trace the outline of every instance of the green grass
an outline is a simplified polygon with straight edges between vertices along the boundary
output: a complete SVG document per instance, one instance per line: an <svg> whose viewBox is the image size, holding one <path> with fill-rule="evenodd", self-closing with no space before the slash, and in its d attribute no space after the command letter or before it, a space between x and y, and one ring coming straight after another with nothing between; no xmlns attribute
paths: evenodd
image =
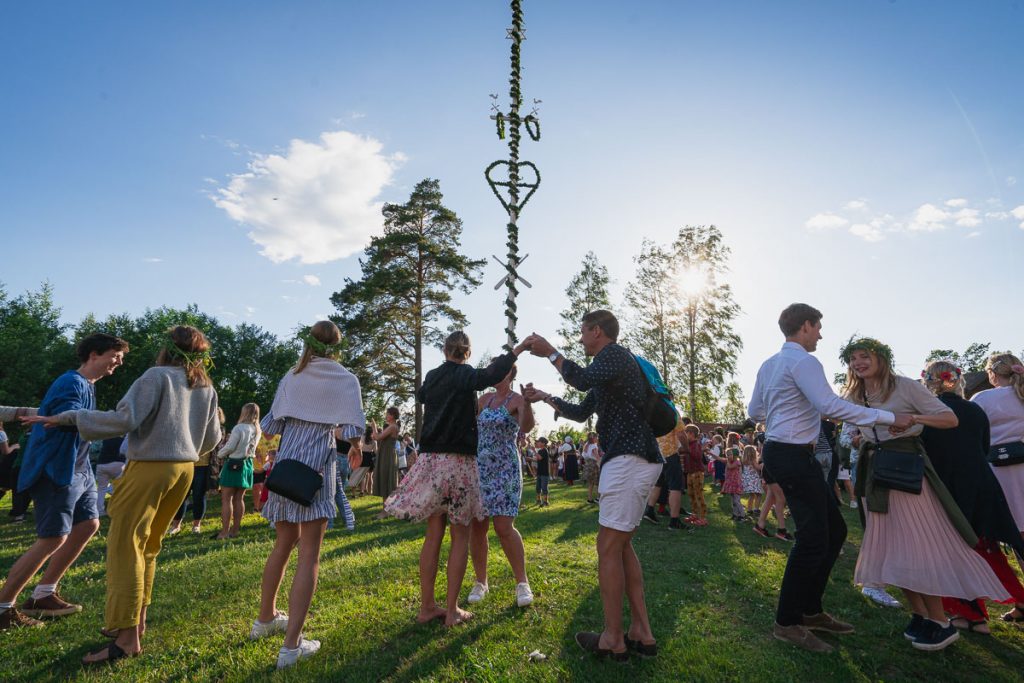
<svg viewBox="0 0 1024 683"><path fill-rule="evenodd" d="M774 640L770 634L776 594L789 544L756 536L748 525L730 522L725 498L707 495L714 509L707 528L687 534L645 524L634 541L645 571L648 609L661 652L656 659L619 664L596 660L576 649L572 635L579 630L601 630L601 612L596 579L596 509L586 504L584 488L552 485L551 508L525 508L517 522L525 540L529 575L537 602L525 611L514 607L513 580L496 539L491 536L490 593L468 625L447 631L439 625L416 626L417 562L423 526L392 520L373 520L380 507L378 499L356 498L357 531L330 530L323 549L320 582L305 631L323 642L320 654L279 675L273 669L280 636L251 644L246 635L257 610L260 574L273 537L266 524L250 513L239 538L225 544L186 532L167 540L159 561L143 656L100 671L83 673L77 661L89 648L98 644L104 598L104 546L102 529L61 584L62 594L86 605L84 613L48 623L45 629L23 629L0 634L0 681L91 680L172 681L249 680L384 681L937 681L958 680L1019 681L1024 667L1024 630L993 620L993 638L968 633L944 652L927 654L913 650L901 634L909 613L872 605L851 584L860 532L855 512L845 510L852 537L837 565L826 598L826 609L857 627L856 635L828 639L838 646L836 653L815 656ZM8 495L0 504L0 571L5 572L33 538L32 524L7 524ZM526 655L537 648L548 657L545 662L531 663ZM286 576L281 607L285 607L290 574ZM473 579L468 575L462 593L465 597ZM444 592L443 570L439 578L439 596ZM527 500L532 499L532 481L527 481ZM215 505L206 527L212 532Z"/></svg>

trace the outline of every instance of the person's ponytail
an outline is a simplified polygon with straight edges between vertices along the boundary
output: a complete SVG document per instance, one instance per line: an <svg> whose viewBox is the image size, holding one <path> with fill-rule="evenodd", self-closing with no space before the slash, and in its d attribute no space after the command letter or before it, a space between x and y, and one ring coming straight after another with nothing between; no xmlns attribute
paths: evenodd
<svg viewBox="0 0 1024 683"><path fill-rule="evenodd" d="M1017 397L1024 403L1024 366L1019 358L1009 353L999 353L991 355L986 364L986 370L998 376L1009 380L1009 386L1012 386Z"/></svg>

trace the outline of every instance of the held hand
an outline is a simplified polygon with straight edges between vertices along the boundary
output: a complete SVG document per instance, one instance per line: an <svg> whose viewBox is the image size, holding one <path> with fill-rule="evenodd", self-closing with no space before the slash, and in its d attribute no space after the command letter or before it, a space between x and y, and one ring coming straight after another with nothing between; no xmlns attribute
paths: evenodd
<svg viewBox="0 0 1024 683"><path fill-rule="evenodd" d="M513 354L517 356L521 355L525 351L530 350L530 346L529 337L520 342L513 350Z"/></svg>
<svg viewBox="0 0 1024 683"><path fill-rule="evenodd" d="M23 416L19 418L20 422L24 425L42 424L47 429L53 428L59 426L59 424L54 416Z"/></svg>
<svg viewBox="0 0 1024 683"><path fill-rule="evenodd" d="M523 343L529 342L529 348L532 355L539 357L547 357L554 353L555 349L545 338L535 334L531 334Z"/></svg>
<svg viewBox="0 0 1024 683"><path fill-rule="evenodd" d="M915 424L913 415L902 413L895 413L895 422L888 427L891 434L899 434L905 431Z"/></svg>

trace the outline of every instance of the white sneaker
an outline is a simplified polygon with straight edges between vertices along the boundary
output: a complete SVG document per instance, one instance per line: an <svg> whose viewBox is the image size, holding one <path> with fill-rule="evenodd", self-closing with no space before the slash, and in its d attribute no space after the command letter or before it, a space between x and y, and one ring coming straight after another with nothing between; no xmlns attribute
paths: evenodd
<svg viewBox="0 0 1024 683"><path fill-rule="evenodd" d="M280 670L296 664L301 659L309 657L316 653L320 648L320 641L316 640L310 640L300 637L299 647L292 649L282 646L279 651L276 668Z"/></svg>
<svg viewBox="0 0 1024 683"><path fill-rule="evenodd" d="M288 620L288 615L279 612L270 622L262 622L257 619L253 623L250 633L250 640L254 641L278 633L282 633L286 631Z"/></svg>
<svg viewBox="0 0 1024 683"><path fill-rule="evenodd" d="M488 593L489 589L488 585L479 582L475 582L473 587L470 592L467 601L470 604L476 604L482 601L486 594Z"/></svg>
<svg viewBox="0 0 1024 683"><path fill-rule="evenodd" d="M517 584L515 589L516 597L516 602L518 607L526 607L532 604L534 597L532 592L528 583L525 582Z"/></svg>
<svg viewBox="0 0 1024 683"><path fill-rule="evenodd" d="M858 504L856 500L851 500L849 504L850 508L854 509L858 509Z"/></svg>
<svg viewBox="0 0 1024 683"><path fill-rule="evenodd" d="M866 586L862 588L862 594L878 604L883 606L896 608L901 606L901 603L882 588L876 587L868 587Z"/></svg>

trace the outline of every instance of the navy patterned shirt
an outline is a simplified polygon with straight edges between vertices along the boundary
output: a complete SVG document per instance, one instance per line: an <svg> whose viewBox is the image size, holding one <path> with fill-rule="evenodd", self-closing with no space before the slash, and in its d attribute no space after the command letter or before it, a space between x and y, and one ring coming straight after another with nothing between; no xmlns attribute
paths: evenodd
<svg viewBox="0 0 1024 683"><path fill-rule="evenodd" d="M583 367L567 359L563 359L561 373L564 380L571 386L587 393L581 404L573 404L556 397L552 401L560 414L569 419L581 422L596 412L598 418L596 428L604 454L602 464L614 457L627 454L636 455L652 463L664 463L653 433L642 413L646 398L646 380L631 351L616 343L610 343L597 353L590 365Z"/></svg>

